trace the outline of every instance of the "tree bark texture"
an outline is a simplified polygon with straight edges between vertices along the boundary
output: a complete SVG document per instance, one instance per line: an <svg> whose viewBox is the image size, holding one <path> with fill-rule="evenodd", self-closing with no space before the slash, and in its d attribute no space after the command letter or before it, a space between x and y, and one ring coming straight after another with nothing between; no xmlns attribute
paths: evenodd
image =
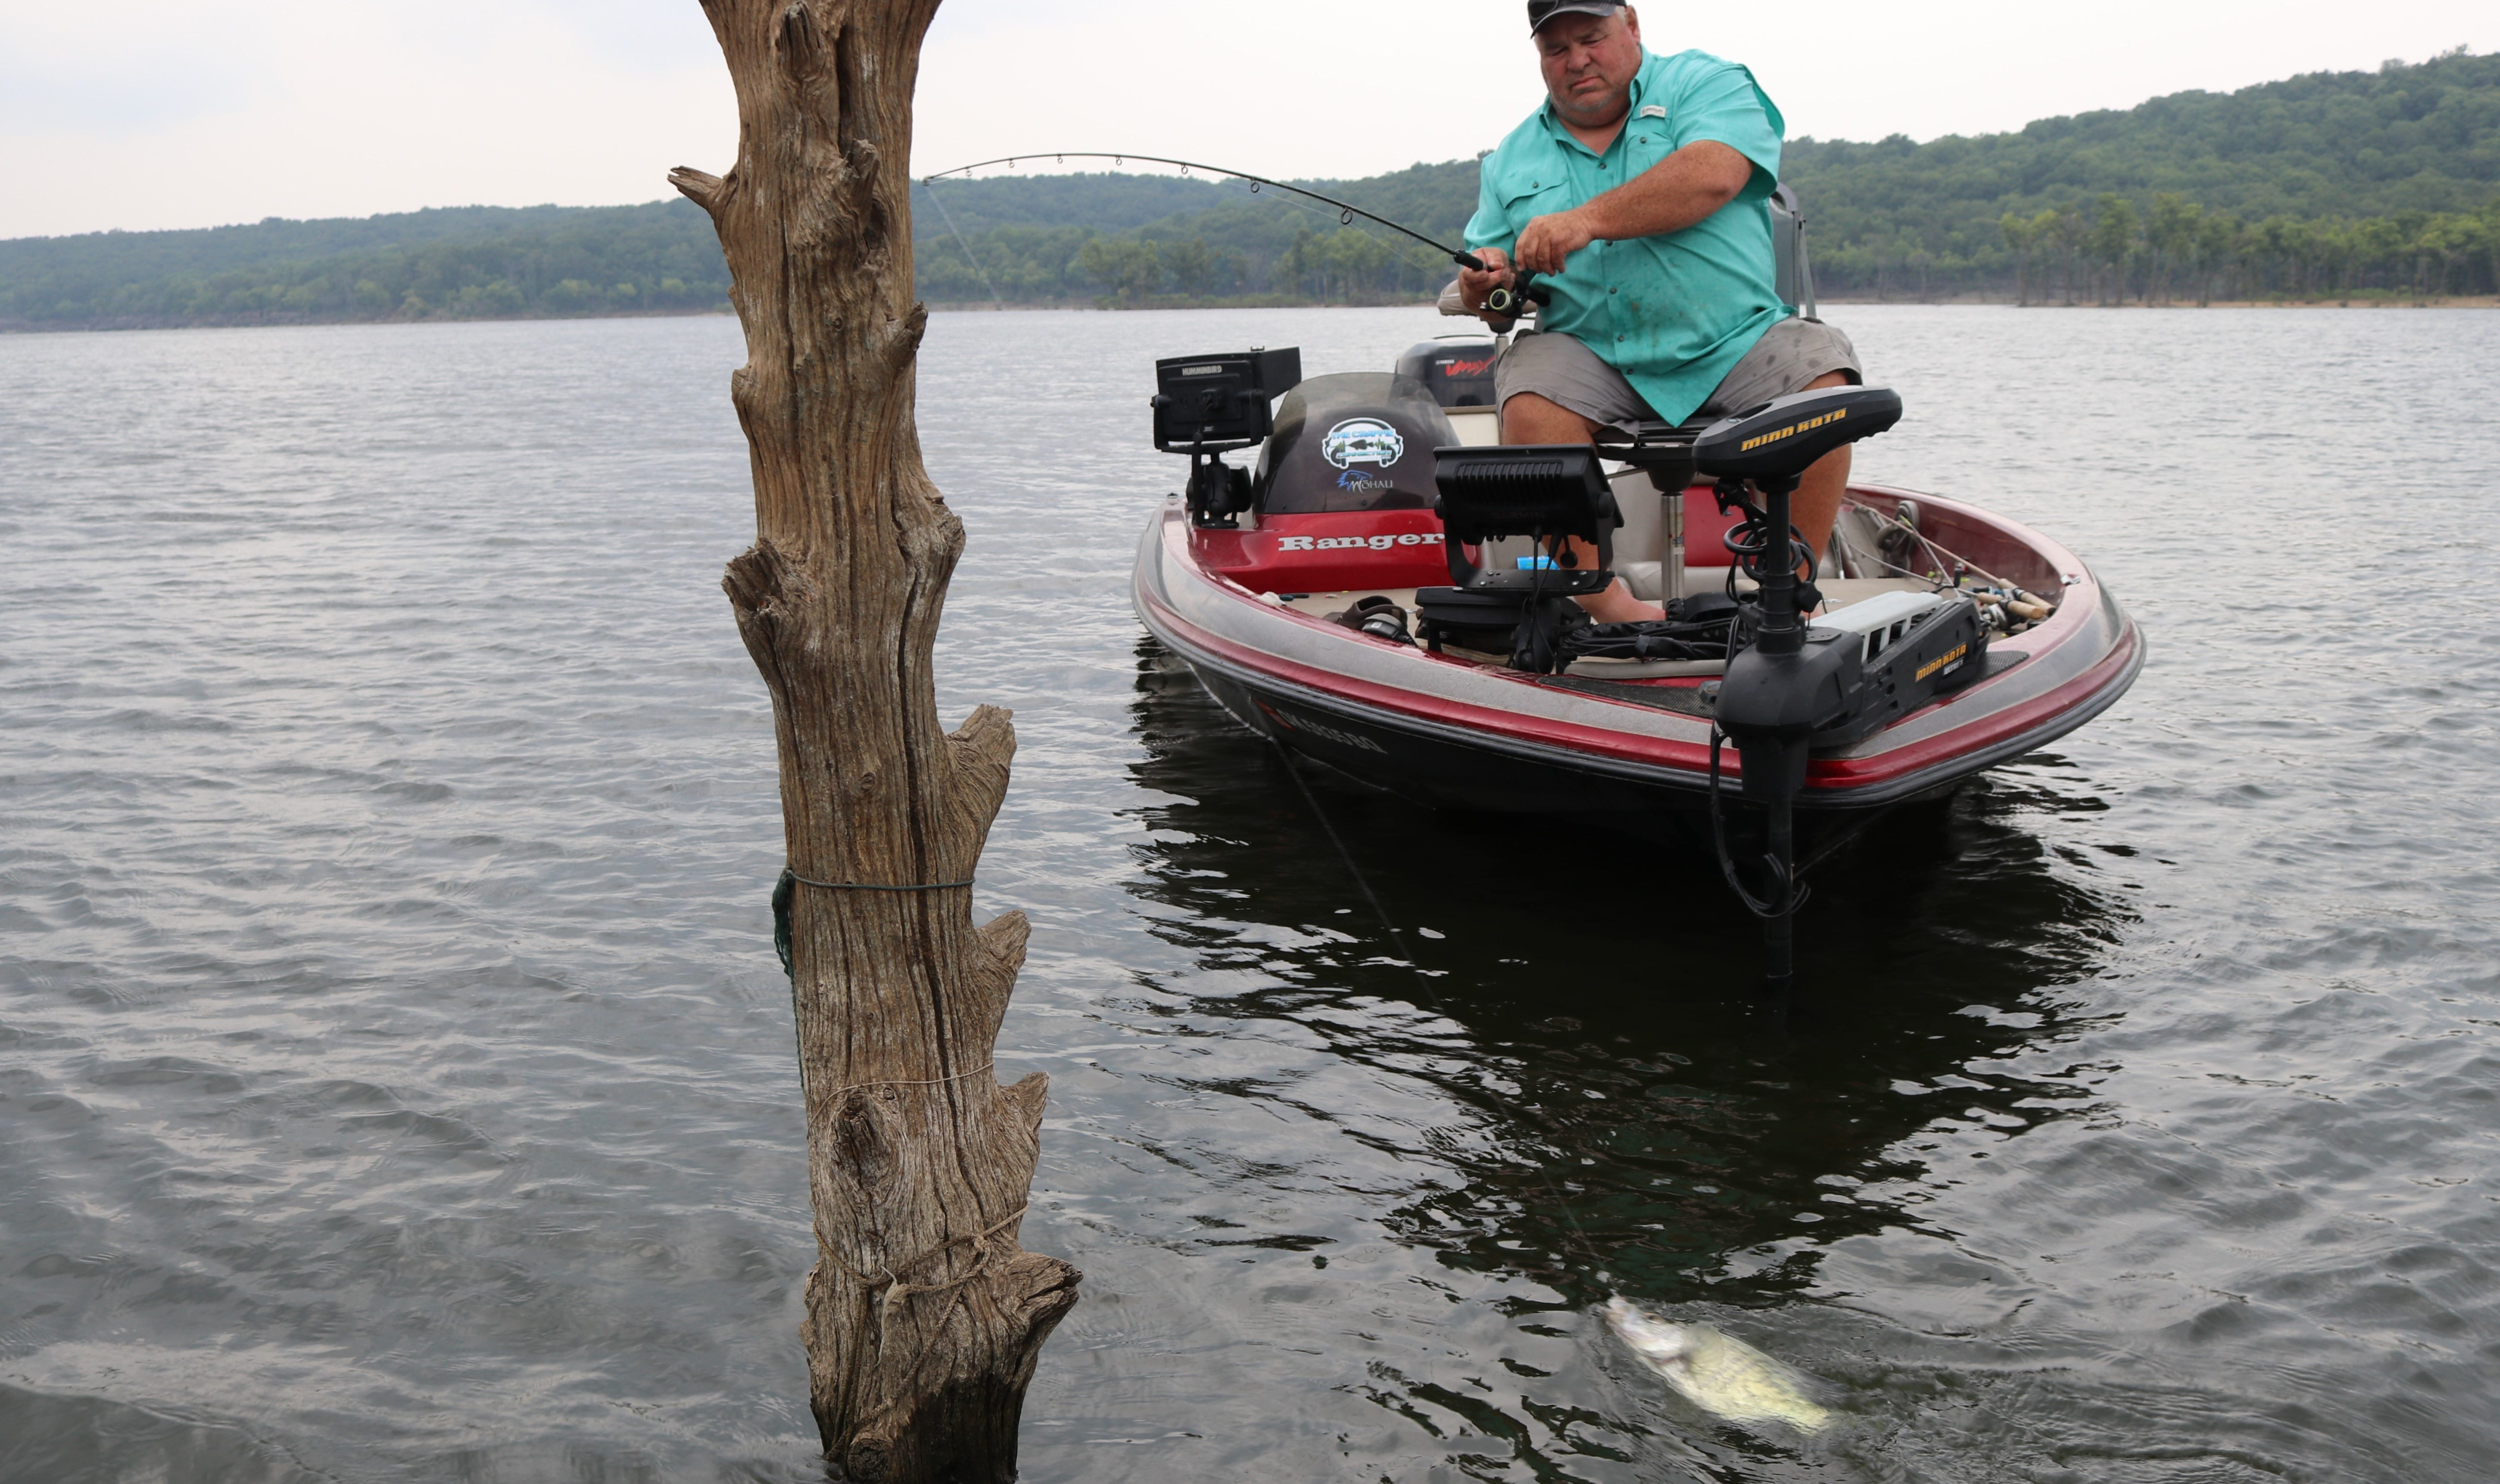
<svg viewBox="0 0 2500 1484"><path fill-rule="evenodd" d="M676 169L671 182L713 216L749 352L730 386L750 448L759 535L723 578L740 634L773 699L792 900L793 983L819 1259L808 1280L804 1330L814 1411L828 1454L849 1478L870 1481L1012 1479L1020 1407L1045 1336L1076 1301L1077 1270L1018 1246L1048 1083L1040 1072L1002 1088L990 1062L1029 930L1020 912L974 927L969 881L1006 788L1014 742L1007 712L984 706L949 735L937 716L931 651L964 530L925 473L916 437L913 366L927 317L912 296L908 187L912 96L920 47L938 0L702 0L737 85L740 155L726 177Z"/></svg>

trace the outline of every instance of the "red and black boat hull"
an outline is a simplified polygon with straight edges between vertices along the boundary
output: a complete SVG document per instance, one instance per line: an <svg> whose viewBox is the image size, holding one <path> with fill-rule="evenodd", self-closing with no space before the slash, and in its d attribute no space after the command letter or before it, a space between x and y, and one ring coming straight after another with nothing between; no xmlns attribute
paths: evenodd
<svg viewBox="0 0 2500 1484"><path fill-rule="evenodd" d="M1177 502L1158 514L1140 544L1132 596L1142 622L1235 718L1277 742L1363 780L1428 804L1644 828L1707 807L1712 749L1709 711L1696 681L1617 682L1578 676L1542 676L1367 637L1268 597L1275 575L1240 561L1259 534L1196 531ZM2058 594L2057 611L2041 625L1993 646L1985 675L1855 746L1813 757L1796 808L1803 817L1853 815L1945 792L1974 774L2043 746L2095 717L2122 697L2144 662L2140 632L2077 557L2044 536L1959 503L1920 494L1921 518L1946 544L2030 588ZM1411 586L1416 551L1389 544L1378 589ZM1416 511L1324 517L1341 525L1412 523ZM1867 485L1852 495L1881 510L1904 493ZM1351 528L1334 550L1375 549ZM1740 764L1729 747L1719 766L1732 784Z"/></svg>

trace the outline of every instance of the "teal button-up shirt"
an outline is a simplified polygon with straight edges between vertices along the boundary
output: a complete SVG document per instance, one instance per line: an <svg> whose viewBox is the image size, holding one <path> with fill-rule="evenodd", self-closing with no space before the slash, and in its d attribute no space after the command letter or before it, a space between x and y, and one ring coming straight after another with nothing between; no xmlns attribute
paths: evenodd
<svg viewBox="0 0 2500 1484"><path fill-rule="evenodd" d="M1745 67L1696 50L1664 57L1645 53L1623 127L1603 154L1592 153L1556 116L1549 101L1481 161L1480 204L1465 232L1467 246L1512 248L1520 232L1536 216L1571 209L1637 176L1695 140L1714 140L1735 149L1756 165L1747 188L1706 219L1673 233L1621 242L1595 241L1569 255L1562 275L1539 280L1554 291L1539 318L1541 330L1572 335L1620 372L1661 417L1676 423L1688 419L1768 328L1793 312L1780 300L1766 200L1777 182L1784 119Z"/></svg>

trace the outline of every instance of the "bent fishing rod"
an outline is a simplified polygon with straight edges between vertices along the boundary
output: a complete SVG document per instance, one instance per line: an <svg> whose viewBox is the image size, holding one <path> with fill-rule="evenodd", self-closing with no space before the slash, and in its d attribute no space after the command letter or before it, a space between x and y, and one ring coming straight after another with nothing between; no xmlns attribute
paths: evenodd
<svg viewBox="0 0 2500 1484"><path fill-rule="evenodd" d="M1322 203L1338 211L1340 222L1349 225L1358 216L1389 228L1439 252L1461 267L1479 272L1491 271L1486 263L1472 252L1453 248L1402 224L1332 197L1303 187L1235 170L1178 159L1141 154L1088 151L1044 151L1016 156L1001 157L941 171L922 178L922 184L933 187L938 180L1003 164L1011 168L1023 160L1047 157L1061 164L1068 158L1107 159L1121 165L1128 159L1177 166L1185 173L1195 170L1247 181L1253 193L1269 186ZM1546 303L1551 292L1533 281L1534 276L1514 268L1514 284L1494 289L1487 297L1486 308L1498 315L1522 313L1527 303Z"/></svg>

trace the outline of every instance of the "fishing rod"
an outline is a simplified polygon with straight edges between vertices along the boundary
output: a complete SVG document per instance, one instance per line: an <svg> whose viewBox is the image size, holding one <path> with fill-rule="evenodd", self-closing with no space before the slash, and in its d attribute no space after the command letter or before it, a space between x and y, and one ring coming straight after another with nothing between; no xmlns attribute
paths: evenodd
<svg viewBox="0 0 2500 1484"><path fill-rule="evenodd" d="M1069 157L1110 160L1119 165L1130 159L1176 166L1185 173L1196 170L1247 181L1254 194L1265 185L1317 201L1338 210L1340 222L1349 226L1357 215L1401 234L1443 254L1460 267L1479 272L1492 271L1475 253L1455 248L1391 219L1314 190L1235 170L1172 158L1141 154L1088 151L1047 151L1053 162L1062 163ZM1489 293L1485 308L1499 315L1521 313L1526 303L1546 303L1550 292L1533 281L1533 275L1514 269L1514 283ZM1041 159L1042 152L1017 156L1001 157L937 172L923 178L923 184L933 187L937 181L947 176L967 176L978 169L1004 163L1011 168L1024 159Z"/></svg>

